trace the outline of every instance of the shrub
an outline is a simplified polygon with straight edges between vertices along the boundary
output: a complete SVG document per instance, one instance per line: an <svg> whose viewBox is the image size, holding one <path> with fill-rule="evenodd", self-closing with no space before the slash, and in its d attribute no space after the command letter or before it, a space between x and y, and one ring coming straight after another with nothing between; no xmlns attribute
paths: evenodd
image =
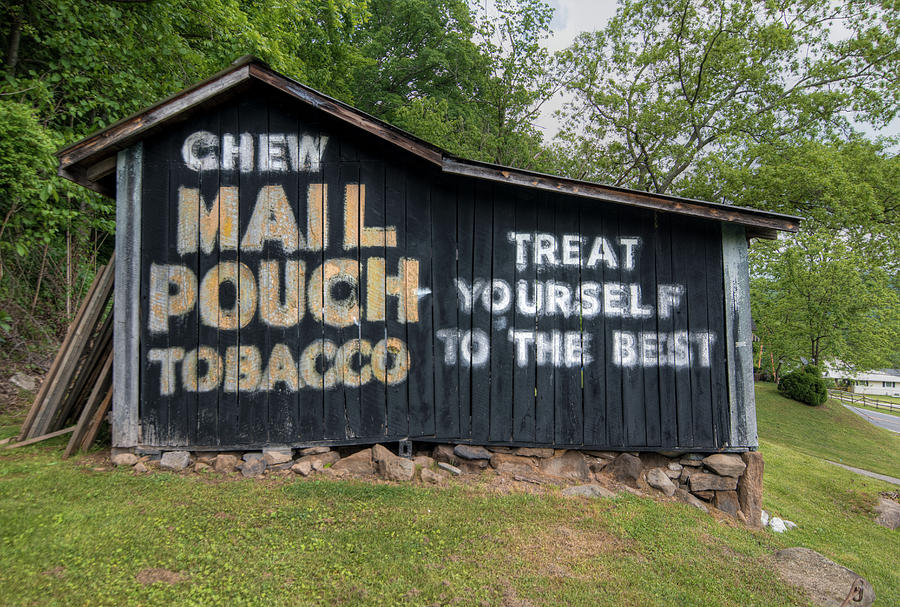
<svg viewBox="0 0 900 607"><path fill-rule="evenodd" d="M778 392L788 398L814 406L819 406L827 400L827 387L826 382L821 376L821 371L815 366L809 365L802 369L789 373L782 378L778 385Z"/></svg>

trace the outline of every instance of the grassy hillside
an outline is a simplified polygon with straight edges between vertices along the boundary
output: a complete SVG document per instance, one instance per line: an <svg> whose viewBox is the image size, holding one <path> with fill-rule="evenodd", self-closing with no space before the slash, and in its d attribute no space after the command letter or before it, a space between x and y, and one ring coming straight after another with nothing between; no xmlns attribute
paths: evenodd
<svg viewBox="0 0 900 607"><path fill-rule="evenodd" d="M833 400L828 400L823 406L813 407L785 398L778 394L774 384L758 383L756 389L757 417L760 437L770 443L781 445L814 456L900 478L900 435L878 428Z"/></svg>
<svg viewBox="0 0 900 607"><path fill-rule="evenodd" d="M144 476L106 469L103 451L65 461L60 459L61 442L0 452L0 599L3 605L482 605L762 606L805 605L802 596L776 579L765 557L781 547L806 545L865 575L877 589L879 605L900 604L900 575L896 566L896 534L872 524L871 506L886 484L857 476L768 439L762 445L766 460L764 508L799 523L801 528L782 536L747 529L727 519L718 520L677 502L663 503L626 494L613 500L566 499L554 494L505 493L493 487L460 485L444 489L322 480L234 480L160 473ZM760 397L774 407L791 407L764 391ZM5 426L0 436L12 435L13 427ZM810 432L821 432L809 416Z"/></svg>

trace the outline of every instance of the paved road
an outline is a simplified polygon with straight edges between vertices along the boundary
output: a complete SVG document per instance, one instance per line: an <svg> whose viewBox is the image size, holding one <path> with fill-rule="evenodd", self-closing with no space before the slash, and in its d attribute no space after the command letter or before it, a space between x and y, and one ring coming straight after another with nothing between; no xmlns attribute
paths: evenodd
<svg viewBox="0 0 900 607"><path fill-rule="evenodd" d="M860 408L845 404L844 406L854 412L863 417L875 425L893 432L900 433L900 416Z"/></svg>
<svg viewBox="0 0 900 607"><path fill-rule="evenodd" d="M849 466L829 460L824 460L827 462L858 474L877 479L900 486L900 479L886 475L875 473L870 471Z"/></svg>

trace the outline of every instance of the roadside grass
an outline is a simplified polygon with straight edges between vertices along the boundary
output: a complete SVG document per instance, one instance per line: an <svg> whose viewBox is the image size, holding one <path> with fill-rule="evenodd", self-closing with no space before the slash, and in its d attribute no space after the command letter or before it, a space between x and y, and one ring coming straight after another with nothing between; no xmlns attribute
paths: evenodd
<svg viewBox="0 0 900 607"><path fill-rule="evenodd" d="M65 461L59 456L66 439L0 453L0 602L4 605L501 605L744 606L807 605L798 591L783 584L772 571L768 555L781 547L805 545L864 575L875 586L879 605L900 604L900 572L896 566L896 533L874 525L872 510L879 492L897 488L827 464L771 439L769 423L761 421L762 449L766 460L764 508L801 526L783 535L748 529L731 520L714 518L683 504L642 499L626 493L614 499L577 499L506 492L490 485L456 485L441 489L370 482L270 478L265 480L223 479L217 475L135 474L126 470L110 470L101 450ZM805 417L811 433L830 417ZM788 407L776 393L768 397L770 407ZM3 420L0 437L15 433ZM869 461L854 464L871 469Z"/></svg>
<svg viewBox="0 0 900 607"><path fill-rule="evenodd" d="M875 400L895 404L900 404L900 397L896 397L884 395L871 395L867 394L866 397Z"/></svg>
<svg viewBox="0 0 900 607"><path fill-rule="evenodd" d="M896 416L900 416L900 407L894 405L893 409L883 408L866 405L858 404L853 404L852 406L862 409Z"/></svg>
<svg viewBox="0 0 900 607"><path fill-rule="evenodd" d="M875 426L831 399L821 406L813 407L785 398L778 394L774 384L768 383L756 383L756 401L759 435L767 441L817 457L900 478L900 436Z"/></svg>
<svg viewBox="0 0 900 607"><path fill-rule="evenodd" d="M795 522L799 527L784 534L781 539L787 545L808 547L853 570L867 579L876 590L876 605L900 605L900 570L898 566L899 533L873 524L878 493L885 491L897 491L900 487L859 475L767 440L762 440L760 447L765 459L763 507L770 513Z"/></svg>

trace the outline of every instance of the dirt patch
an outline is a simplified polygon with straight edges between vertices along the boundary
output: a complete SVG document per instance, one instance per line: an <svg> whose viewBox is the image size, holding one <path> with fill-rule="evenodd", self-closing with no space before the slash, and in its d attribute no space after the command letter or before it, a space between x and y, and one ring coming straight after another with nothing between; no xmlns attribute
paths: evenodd
<svg viewBox="0 0 900 607"><path fill-rule="evenodd" d="M187 579L182 574L161 568L147 568L138 572L136 576L136 580L143 585L147 585L159 582L165 583L170 585L179 583Z"/></svg>
<svg viewBox="0 0 900 607"><path fill-rule="evenodd" d="M65 567L61 566L56 566L56 567L49 569L40 573L43 575L58 578L62 578L65 572Z"/></svg>
<svg viewBox="0 0 900 607"><path fill-rule="evenodd" d="M503 607L534 607L534 603L526 599L520 598L517 595L513 586L508 582L504 582L504 585L502 597L502 603Z"/></svg>
<svg viewBox="0 0 900 607"><path fill-rule="evenodd" d="M628 541L618 537L604 529L575 529L563 523L540 532L515 534L506 542L508 554L527 563L529 569L547 577L578 578L584 577L573 570L573 566L604 553L613 554L631 553ZM592 577L597 576L597 571L593 570Z"/></svg>

